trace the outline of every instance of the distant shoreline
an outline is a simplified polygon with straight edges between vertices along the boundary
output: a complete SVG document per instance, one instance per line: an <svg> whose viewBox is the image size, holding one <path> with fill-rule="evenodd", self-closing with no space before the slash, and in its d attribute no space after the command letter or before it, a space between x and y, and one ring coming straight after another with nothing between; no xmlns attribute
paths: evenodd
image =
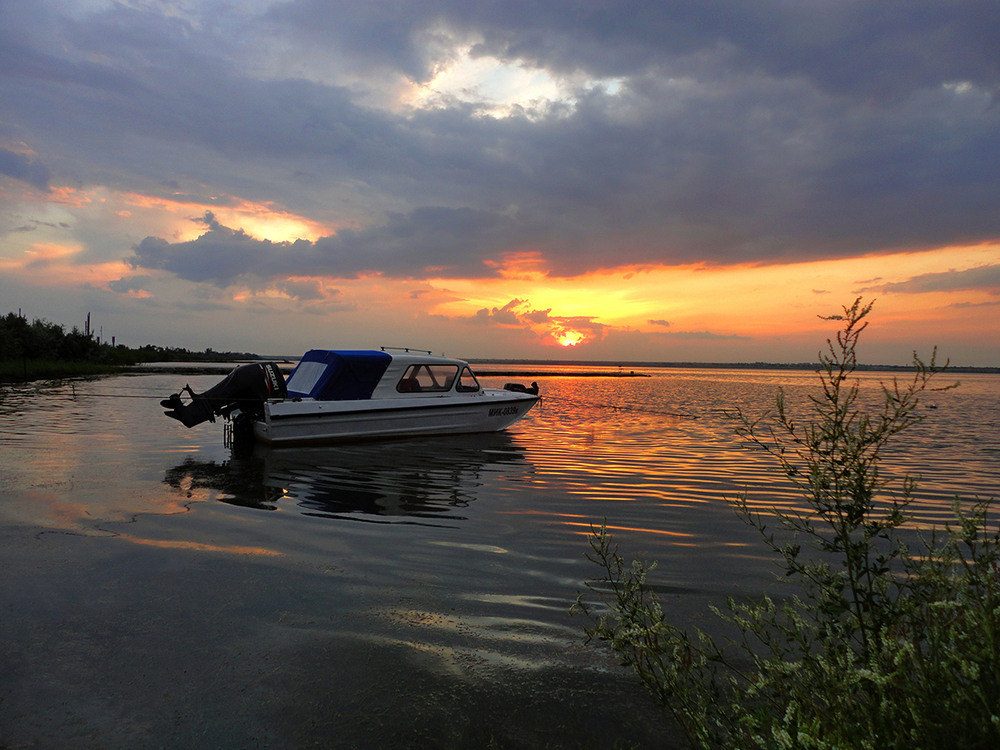
<svg viewBox="0 0 1000 750"><path fill-rule="evenodd" d="M764 363L631 362L560 360L487 359L465 358L472 364L477 375L484 377L601 377L617 378L650 377L648 369L693 369L766 370L815 372L822 367L817 363ZM250 361L277 361L286 372L297 363L298 357L263 356L255 360L184 363L142 363L124 369L124 372L135 373L204 374L212 372L227 373L235 366ZM885 372L890 373L913 372L913 365L872 365L858 364L856 370L860 372ZM950 366L945 372L949 374L977 373L986 374L1000 374L1000 367ZM540 367L551 368L567 367L588 369L582 370L536 369Z"/></svg>
<svg viewBox="0 0 1000 750"><path fill-rule="evenodd" d="M639 361L623 362L563 360L490 359L466 358L480 377L536 378L544 377L619 378L648 378L650 369L681 369L816 372L822 367L817 363L765 363L643 362ZM8 362L0 366L0 382L8 383L120 374L161 374L182 375L227 374L237 365L255 361L277 361L286 374L295 366L299 357L262 356L254 359L225 359L190 362L144 362L131 365L118 365L71 362ZM913 371L913 365L875 365L857 364L856 371L863 372L904 373ZM1000 374L1000 367L949 366L945 372L949 375L974 374Z"/></svg>

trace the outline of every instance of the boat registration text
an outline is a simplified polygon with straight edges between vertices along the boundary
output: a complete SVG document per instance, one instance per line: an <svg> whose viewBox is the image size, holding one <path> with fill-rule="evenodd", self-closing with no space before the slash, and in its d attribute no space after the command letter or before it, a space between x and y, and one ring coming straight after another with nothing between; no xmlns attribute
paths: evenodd
<svg viewBox="0 0 1000 750"><path fill-rule="evenodd" d="M502 416L510 416L518 413L518 408L515 406L508 406L506 407L497 407L489 409L489 417Z"/></svg>

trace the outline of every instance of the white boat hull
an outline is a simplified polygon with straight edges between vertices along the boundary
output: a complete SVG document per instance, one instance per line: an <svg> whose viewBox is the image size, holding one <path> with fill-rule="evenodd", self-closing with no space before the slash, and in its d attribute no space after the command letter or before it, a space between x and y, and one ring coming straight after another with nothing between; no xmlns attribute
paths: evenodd
<svg viewBox="0 0 1000 750"><path fill-rule="evenodd" d="M538 400L537 383L527 387L512 382L502 390L483 389L466 362L425 351L312 349L306 352L286 379L275 362L249 363L235 368L222 382L199 394L187 387L161 401L167 415L189 428L220 416L232 421L226 435L236 443L253 438L268 444L317 443L375 438L493 432L503 430L524 416ZM183 392L191 397L185 404Z"/></svg>
<svg viewBox="0 0 1000 750"><path fill-rule="evenodd" d="M401 399L395 398L343 401L289 400L265 403L264 419L254 422L254 436L262 442L277 444L329 442L358 439L489 432L503 430L523 417L537 401L538 396L533 394L498 390L485 390L475 395L456 395Z"/></svg>

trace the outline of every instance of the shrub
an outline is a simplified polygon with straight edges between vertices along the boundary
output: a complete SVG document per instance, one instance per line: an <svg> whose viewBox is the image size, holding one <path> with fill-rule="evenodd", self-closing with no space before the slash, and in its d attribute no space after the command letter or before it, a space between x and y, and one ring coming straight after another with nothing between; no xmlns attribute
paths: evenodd
<svg viewBox="0 0 1000 750"><path fill-rule="evenodd" d="M821 357L822 392L810 400L812 419L801 425L790 417L780 391L774 413L756 421L737 413L740 434L775 458L777 467L800 492L807 510L770 509L764 514L752 510L745 494L731 503L744 520L759 531L764 544L775 553L794 591L780 603L768 597L738 602L730 597L726 608L712 610L740 635L727 641L670 624L646 581L650 568L637 561L627 564L604 527L592 530L590 558L602 571L587 583L597 602L580 595L573 610L589 616L588 637L606 641L676 719L694 747L839 748L885 748L1000 747L1000 532L990 526L988 502L967 505L955 500L955 523L926 536L905 527L915 482L907 476L896 493L879 471L885 448L896 435L919 421L918 403L943 368L914 356L915 374L907 384L882 385L881 406L873 410L860 406L855 349L873 305L857 301L834 318L843 326Z"/></svg>

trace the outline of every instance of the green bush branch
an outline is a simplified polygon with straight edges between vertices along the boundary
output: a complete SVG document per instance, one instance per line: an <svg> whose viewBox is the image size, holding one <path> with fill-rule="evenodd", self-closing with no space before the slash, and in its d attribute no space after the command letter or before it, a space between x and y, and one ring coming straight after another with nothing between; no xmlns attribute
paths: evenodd
<svg viewBox="0 0 1000 750"><path fill-rule="evenodd" d="M872 410L859 403L856 348L873 305L857 301L834 318L843 326L821 355L821 394L810 398L811 419L801 425L790 416L783 392L777 395L775 413L755 420L737 412L738 430L745 439L766 451L801 495L805 509L755 511L746 494L730 502L776 556L794 590L781 604L769 598L740 602L730 599L725 610L712 610L740 636L722 643L697 629L690 632L669 623L646 578L654 566L626 562L603 525L591 533L589 558L601 571L572 609L589 617L588 637L605 641L676 719L694 747L837 748L1000 747L1000 530L990 525L988 501L966 507L956 499L954 524L925 536L904 529L916 482L906 476L895 493L879 468L891 439L921 420L918 403L943 368L914 356L914 374L910 382L882 385L882 404Z"/></svg>

